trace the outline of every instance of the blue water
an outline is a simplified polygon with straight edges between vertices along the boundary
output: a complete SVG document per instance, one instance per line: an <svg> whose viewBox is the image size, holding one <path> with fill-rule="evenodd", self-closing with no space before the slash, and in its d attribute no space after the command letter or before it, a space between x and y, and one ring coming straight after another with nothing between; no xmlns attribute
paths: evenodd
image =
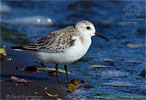
<svg viewBox="0 0 146 100"><path fill-rule="evenodd" d="M72 71L76 76L80 75L80 77L88 80L92 84L93 88L89 89L79 89L73 93L73 98L81 99L85 99L113 100L141 100L145 98L146 90L145 82L146 82L145 78L138 75L145 69L146 63L145 57L145 37L146 33L145 22L146 13L144 8L146 3L144 0L134 1L119 1L114 0L108 1L109 0L101 1L81 1L77 0L73 1L34 1L30 0L26 1L8 1L2 0L2 4L6 5L10 8L10 12L1 13L1 21L8 21L1 23L2 30L1 34L6 34L8 35L2 35L1 45L6 44L9 55L12 51L9 47L16 45L23 45L28 43L28 42L36 40L52 31L62 28L68 25L74 25L77 21L84 20L89 20L94 23L97 31L110 39L108 42L104 40L97 37L92 38L93 42L88 52L83 58L86 61L79 61L69 66L69 71ZM13 20L16 18L32 17L33 16L43 16L44 18L48 18L52 20L52 23L49 25L36 25L24 24L25 22L18 24ZM111 83L116 81L128 82L136 85L133 87L127 87L121 86L117 87L111 86L101 86L101 84L106 83ZM107 78L101 77L100 73L109 71L118 71L128 74L124 77L117 76L119 77L114 76ZM111 66L113 67L101 68L90 68L91 65L102 65ZM128 47L127 44L131 44L144 45L136 48ZM117 60L113 63L108 63L103 61L103 59L108 59ZM126 63L129 61L136 61L141 63L138 64ZM10 35L9 33L14 33ZM11 24L11 22L15 24ZM32 59L31 57L28 59Z"/></svg>

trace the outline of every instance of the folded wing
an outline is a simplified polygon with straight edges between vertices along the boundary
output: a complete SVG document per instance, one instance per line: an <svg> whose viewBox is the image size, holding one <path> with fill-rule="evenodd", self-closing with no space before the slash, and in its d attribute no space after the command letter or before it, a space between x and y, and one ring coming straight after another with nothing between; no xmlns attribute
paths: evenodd
<svg viewBox="0 0 146 100"><path fill-rule="evenodd" d="M50 52L54 53L55 52L63 52L65 49L70 47L74 45L74 42L75 40L71 38L77 33L74 27L73 26L69 26L65 28L57 31L55 31L42 38L41 39L27 45L22 47L21 46L15 47L12 48L14 49L18 49L16 50L20 49L27 50L39 51Z"/></svg>

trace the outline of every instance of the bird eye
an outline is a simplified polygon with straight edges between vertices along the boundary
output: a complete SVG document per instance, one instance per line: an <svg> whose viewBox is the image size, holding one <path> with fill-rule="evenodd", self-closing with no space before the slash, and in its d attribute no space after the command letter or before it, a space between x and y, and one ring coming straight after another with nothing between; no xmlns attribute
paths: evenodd
<svg viewBox="0 0 146 100"><path fill-rule="evenodd" d="M89 26L85 27L89 30L90 30L90 27Z"/></svg>

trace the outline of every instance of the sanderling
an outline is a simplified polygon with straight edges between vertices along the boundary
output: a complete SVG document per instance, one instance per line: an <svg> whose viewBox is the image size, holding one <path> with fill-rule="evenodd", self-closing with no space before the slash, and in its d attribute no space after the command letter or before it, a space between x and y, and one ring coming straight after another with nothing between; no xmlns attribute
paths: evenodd
<svg viewBox="0 0 146 100"><path fill-rule="evenodd" d="M19 46L11 47L14 49L19 51L23 51L29 55L34 57L42 62L50 64L56 64L56 74L57 82L59 82L58 79L58 64L63 64L66 74L67 80L69 83L69 79L67 71L67 64L73 63L74 62L78 60L85 55L91 44L91 37L96 35L107 40L108 40L107 38L103 36L96 32L95 28L92 22L86 21L80 21L75 24L75 28L74 26L68 26L60 30L52 32L44 37L40 39L25 46Z"/></svg>

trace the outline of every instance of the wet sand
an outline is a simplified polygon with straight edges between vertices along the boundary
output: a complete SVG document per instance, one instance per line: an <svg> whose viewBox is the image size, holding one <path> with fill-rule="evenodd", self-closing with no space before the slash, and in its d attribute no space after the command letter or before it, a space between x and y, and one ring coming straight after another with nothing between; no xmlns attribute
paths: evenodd
<svg viewBox="0 0 146 100"><path fill-rule="evenodd" d="M57 98L60 98L64 100L71 100L71 94L67 92L67 86L65 74L59 73L60 83L56 83L56 77L48 76L48 72L32 73L21 71L16 70L16 66L17 68L18 66L22 68L25 66L30 65L30 64L27 58L25 58L29 56L25 55L23 56L25 57L20 56L14 57L15 58L14 60L12 56L11 58L13 59L11 61L8 61L9 56L10 58L9 53L6 59L5 57L5 60L1 62L1 99L4 100L28 100L25 98L36 98L36 100L55 100L57 99L55 97L51 97L47 96L44 92L44 88L47 87L47 92L51 94L55 94L58 93L59 95ZM13 82L10 78L12 75L17 77L27 79L32 80L32 83L25 84L23 83L19 83ZM22 62L19 62L20 61Z"/></svg>

